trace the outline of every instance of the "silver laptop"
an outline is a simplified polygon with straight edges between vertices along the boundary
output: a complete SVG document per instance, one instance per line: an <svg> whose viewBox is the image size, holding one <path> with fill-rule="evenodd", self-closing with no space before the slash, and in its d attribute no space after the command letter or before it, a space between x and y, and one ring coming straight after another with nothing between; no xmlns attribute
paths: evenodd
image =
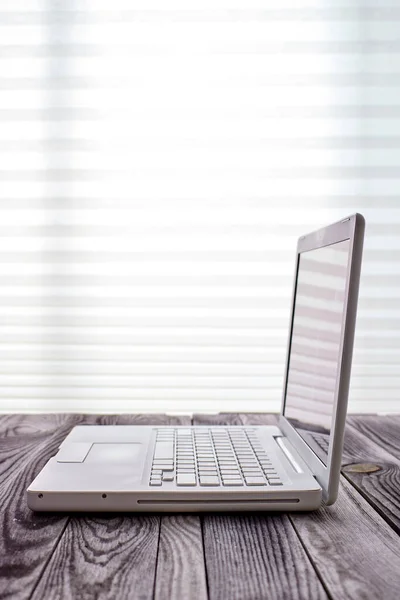
<svg viewBox="0 0 400 600"><path fill-rule="evenodd" d="M202 426L184 427L134 426L79 426L74 428L27 490L28 506L36 511L104 511L161 512L310 510L318 508L323 500L331 505L337 498L352 357L365 219L357 213L325 228L301 237L298 241L292 309L282 407L277 426Z"/></svg>

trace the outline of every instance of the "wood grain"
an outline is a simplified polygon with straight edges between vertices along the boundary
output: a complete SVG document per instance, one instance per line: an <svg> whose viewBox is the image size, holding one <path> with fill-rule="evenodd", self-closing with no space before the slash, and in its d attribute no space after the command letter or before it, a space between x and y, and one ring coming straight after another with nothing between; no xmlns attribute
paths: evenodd
<svg viewBox="0 0 400 600"><path fill-rule="evenodd" d="M400 461L400 415L381 416L371 415L358 415L348 417L348 423L364 435L368 439L393 456Z"/></svg>
<svg viewBox="0 0 400 600"><path fill-rule="evenodd" d="M69 523L36 588L33 599L82 599L147 599L153 597L157 561L161 516L139 516L128 514L126 515L104 515L100 517L77 516L70 519ZM163 415L122 415L115 420L120 424L190 425L190 417L174 417ZM183 590L190 590L191 581L186 576L187 569L183 574L169 572L169 580L163 563L165 551L161 550L160 569L164 572L166 589L177 587ZM163 544L179 547L181 531L174 532L167 524L168 532L163 535Z"/></svg>
<svg viewBox="0 0 400 600"><path fill-rule="evenodd" d="M199 414L193 414L193 424L198 424L211 426L224 425L240 425L238 426L247 425L276 425L278 421L278 414L274 413L230 413L208 414Z"/></svg>
<svg viewBox="0 0 400 600"><path fill-rule="evenodd" d="M9 478L15 478L18 468L27 463L30 459L31 453L36 450L39 444L44 441L50 436L57 433L58 429L64 425L68 418L64 415L55 415L43 417L40 415L32 415L32 420L25 415L4 415L0 417L0 485L4 485Z"/></svg>
<svg viewBox="0 0 400 600"><path fill-rule="evenodd" d="M146 599L152 597L159 534L160 516L139 516L135 517L123 515L117 516L104 515L89 517L81 515L71 518L52 556L32 597L36 599L77 599L84 600L105 598L109 599L122 598Z"/></svg>
<svg viewBox="0 0 400 600"><path fill-rule="evenodd" d="M254 515L212 515L203 517L204 547L209 588L209 598L214 599L229 600L278 599L303 598L308 600L327 597L325 592L287 516L278 514ZM260 424L260 415L225 415L211 416L195 415L194 424ZM274 415L269 421L274 422Z"/></svg>
<svg viewBox="0 0 400 600"><path fill-rule="evenodd" d="M203 544L201 525L199 517L194 515L176 515L162 517L156 578L155 600L175 599L196 600L204 600L208 598L206 577L204 561Z"/></svg>
<svg viewBox="0 0 400 600"><path fill-rule="evenodd" d="M74 425L82 421L82 417L75 415L17 415L2 418L0 424L2 436L0 440L0 503L1 507L0 524L2 534L0 540L0 598L28 598L32 590L67 523L66 515L34 515L26 505L25 490L50 457L56 453L58 447Z"/></svg>
<svg viewBox="0 0 400 600"><path fill-rule="evenodd" d="M204 414L200 413L193 415L192 422L195 425L206 425L210 426L225 425L242 425L242 422L238 413L228 413L208 414Z"/></svg>
<svg viewBox="0 0 400 600"><path fill-rule="evenodd" d="M210 598L223 600L227 598L240 600L267 599L311 599L328 598L307 556L286 515L266 514L257 516L247 515L215 515L204 517L204 541Z"/></svg>
<svg viewBox="0 0 400 600"><path fill-rule="evenodd" d="M339 498L335 505L309 513L291 513L290 519L330 595L335 598L383 598L388 599L400 597L400 539L380 516L360 494L342 476ZM366 450L375 451L366 439L362 439L351 429L347 431L345 461L352 460L356 457L366 458ZM271 416L258 415L258 422L270 423ZM240 415L242 422L255 420L253 415Z"/></svg>
<svg viewBox="0 0 400 600"><path fill-rule="evenodd" d="M32 513L26 506L25 489L72 428L79 423L189 424L188 417L167 417L163 415L0 415L0 523L2 534L0 541L0 598L20 599L119 598L183 598L210 599L317 598L382 598L390 600L400 597L400 481L400 417L349 416L343 459L343 476L338 502L313 513L224 515L218 514L202 516L117 515L73 516ZM277 415L228 413L217 415L196 415L193 423L209 425L276 425Z"/></svg>
<svg viewBox="0 0 400 600"><path fill-rule="evenodd" d="M389 526L360 495L349 482L342 478L338 500L333 506L323 507L317 511L303 514L293 513L290 518L310 557L332 598L343 598L356 600L382 598L386 600L397 600L400 596L400 539Z"/></svg>
<svg viewBox="0 0 400 600"><path fill-rule="evenodd" d="M278 423L278 414L272 413L245 413L238 415L240 418L241 424L248 426L254 425L259 426L265 425L269 426L272 425L276 426Z"/></svg>
<svg viewBox="0 0 400 600"><path fill-rule="evenodd" d="M342 473L362 495L399 535L400 533L400 460L384 448L384 439L386 426L385 420L380 427L381 417L368 418L368 430L363 427L364 417L360 417L360 426L358 426L358 417L349 417L346 429L342 466ZM371 427L376 431L376 436L370 431ZM400 421L398 431L400 437ZM389 448L393 449L393 443Z"/></svg>

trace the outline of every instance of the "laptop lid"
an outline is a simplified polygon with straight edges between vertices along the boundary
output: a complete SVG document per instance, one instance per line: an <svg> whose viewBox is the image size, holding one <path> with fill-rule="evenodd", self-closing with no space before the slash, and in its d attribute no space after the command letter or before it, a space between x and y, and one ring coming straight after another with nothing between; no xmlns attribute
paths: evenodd
<svg viewBox="0 0 400 600"><path fill-rule="evenodd" d="M281 429L308 465L321 486L325 503L330 504L336 500L338 491L352 357L365 222L362 215L355 214L329 226L301 237L298 242L289 339L283 393L283 399L279 425Z"/></svg>

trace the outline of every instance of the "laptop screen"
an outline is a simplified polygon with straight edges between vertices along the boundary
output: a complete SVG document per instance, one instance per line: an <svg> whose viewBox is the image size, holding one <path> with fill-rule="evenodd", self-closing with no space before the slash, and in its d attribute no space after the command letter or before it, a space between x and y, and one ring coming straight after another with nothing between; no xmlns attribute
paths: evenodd
<svg viewBox="0 0 400 600"><path fill-rule="evenodd" d="M285 396L284 414L286 418L324 464L327 465L327 461L335 396L336 381L340 359L340 344L345 306L346 286L350 248L350 240L345 240L328 246L304 252L299 255L291 340Z"/></svg>

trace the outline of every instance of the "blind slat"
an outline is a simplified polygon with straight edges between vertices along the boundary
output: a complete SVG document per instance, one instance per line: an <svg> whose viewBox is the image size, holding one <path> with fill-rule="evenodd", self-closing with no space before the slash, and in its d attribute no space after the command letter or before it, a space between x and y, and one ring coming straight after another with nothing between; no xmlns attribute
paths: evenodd
<svg viewBox="0 0 400 600"><path fill-rule="evenodd" d="M351 0L340 6L333 0L281 0L254 0L250 6L242 0L170 0L128 0L57 3L41 0L15 0L0 9L0 411L156 411L280 410L296 242L300 235L357 211L364 213L367 225L349 409L355 411L398 411L400 344L400 98L397 92L400 81L399 3ZM326 346L317 360L322 376L329 351Z"/></svg>

